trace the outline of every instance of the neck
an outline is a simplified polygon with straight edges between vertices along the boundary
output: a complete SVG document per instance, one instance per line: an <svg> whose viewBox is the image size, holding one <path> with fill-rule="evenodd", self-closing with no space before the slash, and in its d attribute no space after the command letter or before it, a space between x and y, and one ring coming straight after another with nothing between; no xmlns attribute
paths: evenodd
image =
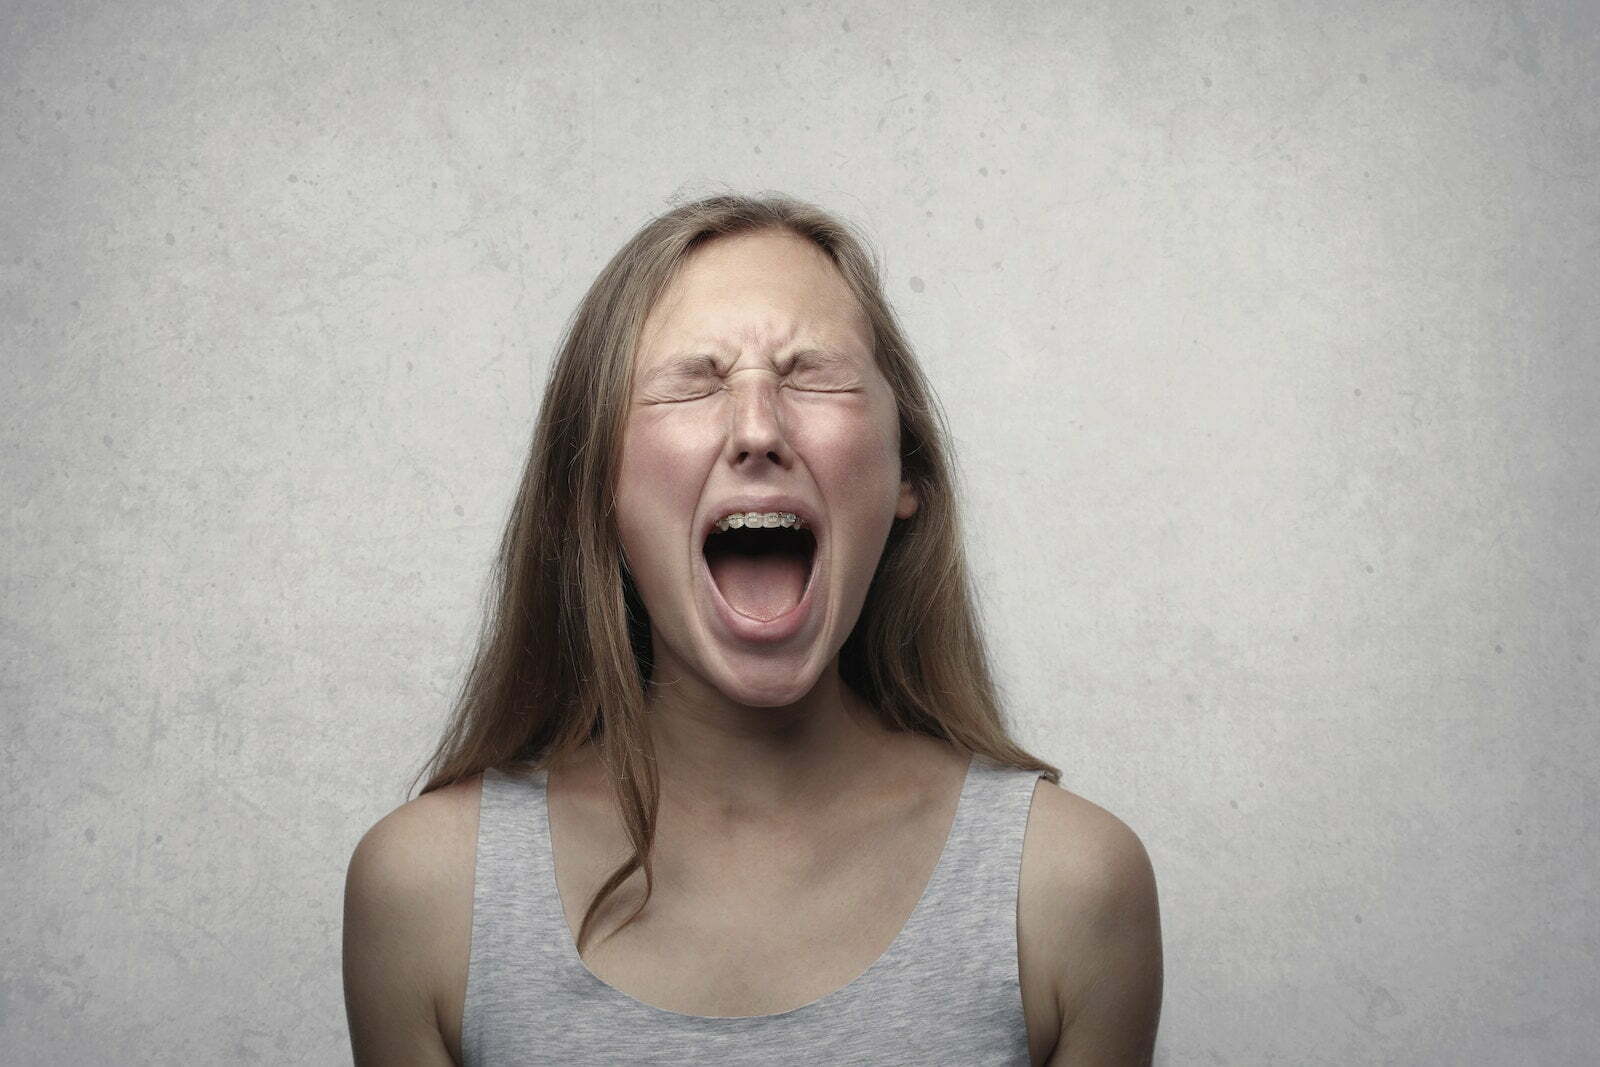
<svg viewBox="0 0 1600 1067"><path fill-rule="evenodd" d="M884 769L892 735L880 725L865 702L842 683L835 663L801 701L783 707L747 707L731 703L716 692L696 693L685 684L650 688L646 715L655 748L664 804L709 827L784 823L832 809L841 798L859 797Z"/></svg>

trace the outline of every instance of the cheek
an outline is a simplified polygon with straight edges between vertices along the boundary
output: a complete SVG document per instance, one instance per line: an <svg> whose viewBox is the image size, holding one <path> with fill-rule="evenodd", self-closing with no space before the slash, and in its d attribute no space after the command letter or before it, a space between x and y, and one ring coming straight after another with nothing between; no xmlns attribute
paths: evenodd
<svg viewBox="0 0 1600 1067"><path fill-rule="evenodd" d="M617 499L617 525L631 559L636 559L665 539L660 535L683 526L688 516L693 514L705 473L704 446L697 436L662 420L639 419L626 431L618 474Z"/></svg>
<svg viewBox="0 0 1600 1067"><path fill-rule="evenodd" d="M657 484L678 465L669 440L663 435L631 428L624 441L619 477L618 496L631 502L635 508L650 501L653 495L643 491Z"/></svg>
<svg viewBox="0 0 1600 1067"><path fill-rule="evenodd" d="M830 413L830 417L819 417L808 424L807 461L822 476L850 499L878 499L887 488L898 490L899 476L898 441L891 424L886 428L883 412L853 411Z"/></svg>

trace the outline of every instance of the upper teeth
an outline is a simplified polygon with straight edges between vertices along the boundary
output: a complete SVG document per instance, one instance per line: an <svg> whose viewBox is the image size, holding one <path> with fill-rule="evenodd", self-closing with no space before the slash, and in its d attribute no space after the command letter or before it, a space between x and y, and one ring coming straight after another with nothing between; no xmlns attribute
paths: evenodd
<svg viewBox="0 0 1600 1067"><path fill-rule="evenodd" d="M775 528L779 527L801 529L807 528L805 521L792 513L782 512L757 512L733 513L716 521L716 530L724 532L730 529L747 528Z"/></svg>

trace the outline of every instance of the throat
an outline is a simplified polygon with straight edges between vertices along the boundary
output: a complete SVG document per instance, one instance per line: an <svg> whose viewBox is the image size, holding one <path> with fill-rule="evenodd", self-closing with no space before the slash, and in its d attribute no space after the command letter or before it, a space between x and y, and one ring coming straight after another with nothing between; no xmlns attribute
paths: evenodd
<svg viewBox="0 0 1600 1067"><path fill-rule="evenodd" d="M745 616L767 622L787 613L798 604L803 594L808 568L804 555L792 552L775 552L756 555L731 552L707 554L707 562L711 576L722 596L732 608Z"/></svg>

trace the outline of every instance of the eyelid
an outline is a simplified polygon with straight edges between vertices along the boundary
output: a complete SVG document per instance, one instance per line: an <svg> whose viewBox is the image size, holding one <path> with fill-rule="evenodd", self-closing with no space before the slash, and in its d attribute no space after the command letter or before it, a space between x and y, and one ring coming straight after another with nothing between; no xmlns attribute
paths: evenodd
<svg viewBox="0 0 1600 1067"><path fill-rule="evenodd" d="M705 384L705 389L692 395L682 395L674 399L700 399L726 387L734 372L731 367L725 370L708 358L688 366L681 366L668 376L665 384L670 388L675 385L683 390ZM835 370L836 361L814 352L802 351L788 361L787 368L776 373L780 386L806 392L829 393L854 391L850 386L804 387L793 384L790 379L803 372L809 371L825 375L825 381L833 381L829 371Z"/></svg>
<svg viewBox="0 0 1600 1067"><path fill-rule="evenodd" d="M685 393L671 397L669 402L687 402L707 398L727 389L725 385L716 384L702 390L691 393ZM848 392L852 390L845 388L824 388L799 386L787 381L778 383L778 389L786 388L794 391L814 393L829 393Z"/></svg>

